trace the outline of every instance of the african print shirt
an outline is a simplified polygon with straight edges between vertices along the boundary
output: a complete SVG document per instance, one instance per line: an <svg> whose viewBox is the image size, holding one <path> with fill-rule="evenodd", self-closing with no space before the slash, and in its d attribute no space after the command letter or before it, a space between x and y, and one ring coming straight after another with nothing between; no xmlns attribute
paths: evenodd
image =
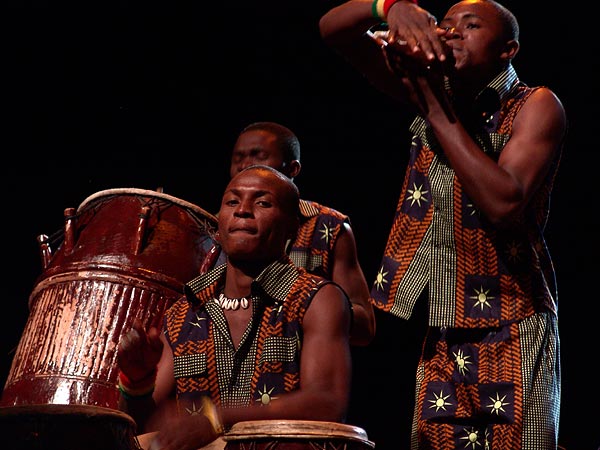
<svg viewBox="0 0 600 450"><path fill-rule="evenodd" d="M283 393L297 389L300 384L300 353L303 337L302 329L304 316L316 292L329 281L298 268L286 256L267 267L252 283L252 301L253 315L237 348L235 348L221 306L215 301L224 286L226 265L221 265L187 283L185 287L186 294L167 310L165 317L165 333L173 351L178 404L179 410L192 414L199 409L202 395L210 397L215 404L229 407L246 406L255 403L267 404Z"/></svg>
<svg viewBox="0 0 600 450"><path fill-rule="evenodd" d="M306 268L310 272L331 279L332 273L333 254L336 242L345 223L349 223L349 217L334 209L325 206L313 201L301 200L300 205L301 219L300 228L294 241L288 248L288 252L292 260L297 266Z"/></svg>
<svg viewBox="0 0 600 450"><path fill-rule="evenodd" d="M371 291L370 300L375 307L407 320L419 295L427 286L429 293L429 325L474 328L496 326L520 320L544 309L556 312L556 289L553 265L543 235L548 214L550 194L560 155L556 160L548 176L515 227L509 230L499 230L490 225L466 194L435 138L432 130L422 117L417 117L411 125L413 136L407 168L396 212L381 264ZM478 122L468 125L483 151L495 161L511 136L513 119L534 89L520 82L513 67L509 66L494 79L478 96L480 107L476 115Z"/></svg>

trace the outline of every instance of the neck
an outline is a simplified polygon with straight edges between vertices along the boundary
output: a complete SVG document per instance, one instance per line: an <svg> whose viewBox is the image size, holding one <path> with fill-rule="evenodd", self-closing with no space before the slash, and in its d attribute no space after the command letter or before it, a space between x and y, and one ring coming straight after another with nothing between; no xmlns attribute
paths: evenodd
<svg viewBox="0 0 600 450"><path fill-rule="evenodd" d="M232 298L238 298L250 296L252 281L259 275L263 268L258 269L257 267L251 269L244 265L233 264L230 260L227 264L224 292L225 296Z"/></svg>

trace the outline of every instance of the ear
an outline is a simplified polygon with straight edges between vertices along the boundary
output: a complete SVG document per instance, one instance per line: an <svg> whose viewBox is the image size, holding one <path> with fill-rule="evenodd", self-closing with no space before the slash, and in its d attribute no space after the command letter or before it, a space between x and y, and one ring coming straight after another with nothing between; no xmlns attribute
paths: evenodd
<svg viewBox="0 0 600 450"><path fill-rule="evenodd" d="M512 60L516 55L519 51L520 45L518 41L513 39L506 42L500 56L503 60L508 61Z"/></svg>
<svg viewBox="0 0 600 450"><path fill-rule="evenodd" d="M289 164L288 177L293 179L295 177L300 173L301 169L301 164L299 160L292 160Z"/></svg>
<svg viewBox="0 0 600 450"><path fill-rule="evenodd" d="M288 236L287 236L289 240L294 241L296 238L300 225L300 218L296 216L296 217L290 219L290 225L289 229Z"/></svg>

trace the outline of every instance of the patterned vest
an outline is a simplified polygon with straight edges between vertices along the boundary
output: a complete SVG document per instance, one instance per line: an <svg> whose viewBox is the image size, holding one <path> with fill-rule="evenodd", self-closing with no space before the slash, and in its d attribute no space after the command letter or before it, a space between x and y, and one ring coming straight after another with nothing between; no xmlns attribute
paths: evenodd
<svg viewBox="0 0 600 450"><path fill-rule="evenodd" d="M334 247L344 223L350 221L347 216L333 209L312 201L300 200L301 224L295 240L288 249L289 256L297 266L306 268L310 272L331 279Z"/></svg>
<svg viewBox="0 0 600 450"><path fill-rule="evenodd" d="M520 320L544 309L556 312L556 287L553 266L543 235L549 209L550 194L560 155L556 160L542 187L521 217L517 226L509 230L498 230L489 224L462 190L461 184L436 141L432 131L423 118L417 117L410 128L414 135L402 190L380 268L372 287L370 300L375 307L405 319L410 318L415 302L426 286L429 292L429 325L474 328L496 326ZM511 136L513 119L534 89L519 82L513 67L509 66L478 96L487 98L487 109L482 108L477 116L482 117L473 135L487 155L495 161Z"/></svg>
<svg viewBox="0 0 600 450"><path fill-rule="evenodd" d="M252 297L253 317L248 326L237 349L234 347L222 309L215 301L224 284L226 265L221 265L185 284L186 295L177 301L167 312L165 318L166 335L173 351L178 405L180 412L197 413L201 396L208 396L218 405L233 407L250 405L254 402L267 404L283 393L297 389L300 383L300 351L303 338L303 319L315 293L329 281L307 273L304 269L295 267L288 258L284 257L270 265L252 282Z"/></svg>

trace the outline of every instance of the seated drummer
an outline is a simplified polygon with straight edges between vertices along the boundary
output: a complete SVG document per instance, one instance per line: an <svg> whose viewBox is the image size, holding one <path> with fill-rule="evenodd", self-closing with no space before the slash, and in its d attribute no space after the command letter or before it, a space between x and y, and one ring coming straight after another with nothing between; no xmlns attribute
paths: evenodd
<svg viewBox="0 0 600 450"><path fill-rule="evenodd" d="M121 408L136 420L139 434L157 431L150 445L150 450L181 449L198 449L212 442L237 422L275 419L344 422L348 406L351 381L351 357L349 335L352 314L348 298L338 285L295 266L285 252L286 241L296 233L298 225L299 192L289 177L267 166L251 166L233 177L225 190L218 216L219 242L228 256L227 262L185 284L185 295L166 312L162 333L154 327L145 332L139 321L121 339L117 355L120 371Z"/></svg>

